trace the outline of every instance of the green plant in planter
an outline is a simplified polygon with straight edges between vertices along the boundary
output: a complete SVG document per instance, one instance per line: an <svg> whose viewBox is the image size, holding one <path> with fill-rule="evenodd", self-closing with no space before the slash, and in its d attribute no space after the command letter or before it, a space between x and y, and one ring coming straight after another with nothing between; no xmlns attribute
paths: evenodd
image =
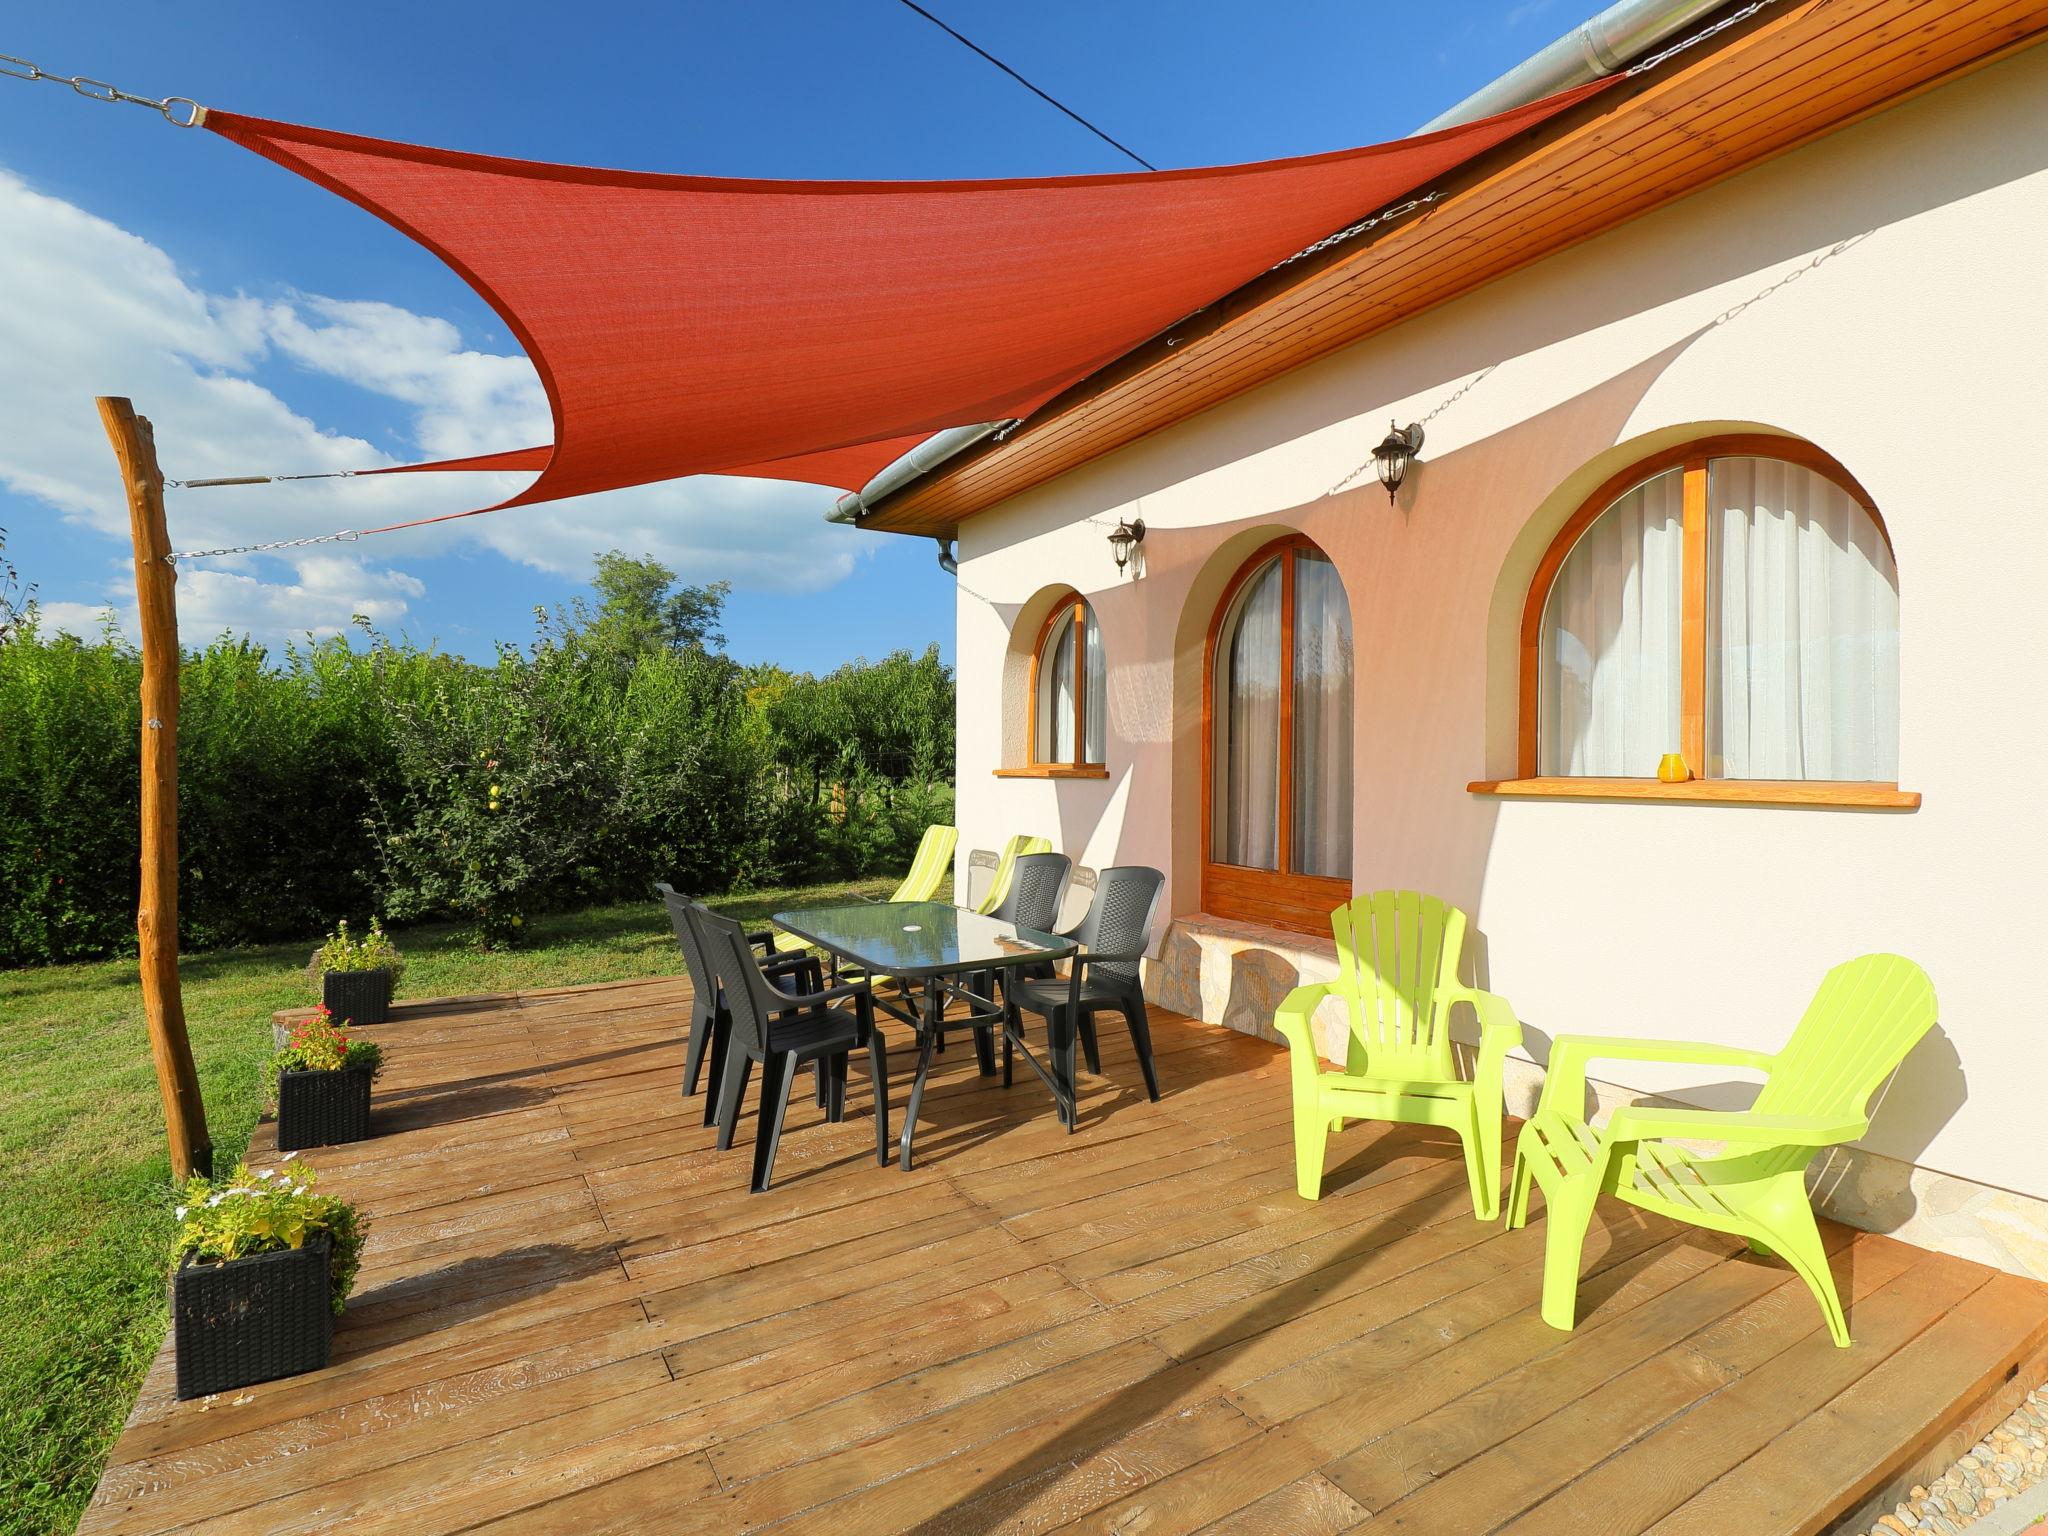
<svg viewBox="0 0 2048 1536"><path fill-rule="evenodd" d="M238 1164L231 1177L221 1183L196 1175L188 1180L176 1213L179 1225L172 1247L173 1268L188 1262L204 1265L303 1247L323 1233L330 1242L329 1274L331 1307L335 1315L343 1312L355 1280L368 1224L348 1201L316 1192L316 1170L306 1165L292 1166L296 1153L286 1153L277 1169L250 1170L246 1163Z"/></svg>
<svg viewBox="0 0 2048 1536"><path fill-rule="evenodd" d="M404 967L403 959L374 916L367 937L356 938L344 919L311 958L307 972L325 1006L353 1024L378 1024L387 1020L392 996Z"/></svg>
<svg viewBox="0 0 2048 1536"><path fill-rule="evenodd" d="M329 1011L324 1005L317 1007L313 1016L292 1026L281 1049L276 1052L271 1061L272 1073L313 1071L330 1072L368 1067L373 1077L382 1069L382 1050L377 1043L353 1038L346 1024L335 1024Z"/></svg>
<svg viewBox="0 0 2048 1536"><path fill-rule="evenodd" d="M312 1017L293 1025L271 1063L275 1072L278 1147L296 1149L361 1141L370 1134L371 1086L382 1065L382 1049L373 1042L358 1040L322 1006Z"/></svg>
<svg viewBox="0 0 2048 1536"><path fill-rule="evenodd" d="M367 936L358 938L353 935L346 919L342 919L310 959L307 975L317 985L327 974L381 971L389 975L394 990L405 968L405 961L395 945L382 928L380 919L373 915Z"/></svg>

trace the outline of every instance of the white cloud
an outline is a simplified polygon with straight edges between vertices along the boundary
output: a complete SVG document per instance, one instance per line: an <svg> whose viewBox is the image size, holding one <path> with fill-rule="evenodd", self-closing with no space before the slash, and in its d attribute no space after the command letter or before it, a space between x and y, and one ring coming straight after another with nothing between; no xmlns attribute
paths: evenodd
<svg viewBox="0 0 2048 1536"><path fill-rule="evenodd" d="M545 395L533 366L522 356L491 355L464 348L457 328L448 321L379 302L337 300L310 296L264 308L264 333L281 354L309 368L416 407L415 438L427 458L453 458L498 448L549 442L553 425Z"/></svg>
<svg viewBox="0 0 2048 1536"><path fill-rule="evenodd" d="M323 637L341 632L359 614L381 628L393 626L406 615L411 601L425 596L425 584L400 570L374 567L363 558L322 554L295 559L296 579L283 583L264 582L238 572L195 566L179 573L180 628L194 640L229 630Z"/></svg>
<svg viewBox="0 0 2048 1536"><path fill-rule="evenodd" d="M427 590L424 583L401 570L377 566L359 556L302 554L289 562L294 574L287 580L262 580L238 570L193 564L178 573L178 602L181 637L186 644L202 644L223 632L248 633L267 643L340 634L360 615L379 628L395 628ZM116 628L133 640L139 632L132 595L99 604L69 601L37 602L38 626L45 633L67 632L85 639L97 635L111 614Z"/></svg>
<svg viewBox="0 0 2048 1536"><path fill-rule="evenodd" d="M93 630L99 597L121 603L128 524L91 396L124 393L153 421L166 474L180 478L372 468L399 461L367 440L297 411L255 372L279 363L353 385L406 408L415 458L442 458L550 440L547 400L527 359L470 349L449 321L384 303L292 293L266 300L206 291L151 242L0 171L0 423L0 485L45 503L81 530L111 540L109 580L97 591L44 592L45 622ZM356 611L388 624L415 613L426 589L402 562L465 547L488 549L540 570L581 579L603 549L652 554L688 579L788 591L818 590L846 577L857 559L856 535L821 521L834 492L790 483L701 478L530 507L386 537L338 555L303 552L182 567L180 589L188 634L247 628L261 639L340 629ZM180 549L233 546L461 511L503 498L531 477L435 474L170 493L171 540Z"/></svg>
<svg viewBox="0 0 2048 1536"><path fill-rule="evenodd" d="M96 605L77 602L39 602L36 606L38 627L44 635L67 633L83 639L91 639L97 636L110 616L119 628L123 615L110 604ZM125 631L133 638L134 625L131 617Z"/></svg>

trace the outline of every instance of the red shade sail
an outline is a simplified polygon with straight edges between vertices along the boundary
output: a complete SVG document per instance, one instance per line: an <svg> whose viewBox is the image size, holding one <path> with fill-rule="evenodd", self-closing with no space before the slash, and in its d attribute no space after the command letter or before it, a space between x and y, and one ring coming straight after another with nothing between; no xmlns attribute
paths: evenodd
<svg viewBox="0 0 2048 1536"><path fill-rule="evenodd" d="M425 148L210 111L205 126L355 202L435 252L494 307L524 345L549 395L557 437L539 478L507 507L701 473L757 474L856 488L935 429L1020 416L1167 327L1324 236L1556 114L1608 83L1602 80L1495 117L1387 145L1246 166L1101 176L958 182L783 182L598 170ZM437 468L532 468L545 448L432 465Z"/></svg>
<svg viewBox="0 0 2048 1536"><path fill-rule="evenodd" d="M756 466L733 466L715 471L720 474L806 481L828 486L861 487L883 467L924 441L926 433L913 434L845 448L822 450ZM427 462L384 466L357 473L369 475L422 472L535 472L547 467L555 451L550 444ZM530 494L517 498L525 502L550 498Z"/></svg>
<svg viewBox="0 0 2048 1536"><path fill-rule="evenodd" d="M538 471L545 468L554 451L549 445L530 447L413 464L385 466L357 472L363 474L382 474L410 472Z"/></svg>

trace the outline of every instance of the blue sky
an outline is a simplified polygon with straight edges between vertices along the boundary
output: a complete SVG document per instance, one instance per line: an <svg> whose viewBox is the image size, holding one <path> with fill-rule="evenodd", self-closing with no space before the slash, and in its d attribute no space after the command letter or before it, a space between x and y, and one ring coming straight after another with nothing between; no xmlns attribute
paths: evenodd
<svg viewBox="0 0 2048 1536"><path fill-rule="evenodd" d="M353 467L547 440L544 400L497 317L432 257L351 206L208 134L175 130L139 108L87 104L52 86L0 80L0 528L51 614L77 629L125 589L127 537L91 396L126 392L155 421L169 476ZM236 111L482 152L654 170L747 176L925 178L1126 170L1121 157L893 0L744 0L643 4L351 0L347 5L109 3L14 8L0 26L0 51L154 96L175 93ZM735 656L812 669L936 641L951 655L953 596L929 542L833 530L819 521L831 491L700 479L306 552L187 567L179 591L187 641L230 625L269 641L368 612L383 627L475 655L530 634L533 607L572 598L601 549L656 554L693 581L732 580L728 641ZM1546 43L1587 8L1553 0L1401 6L1320 0L929 1L928 7L1162 168L1269 158L1395 138ZM181 548L362 526L496 499L474 476L171 493L171 540Z"/></svg>

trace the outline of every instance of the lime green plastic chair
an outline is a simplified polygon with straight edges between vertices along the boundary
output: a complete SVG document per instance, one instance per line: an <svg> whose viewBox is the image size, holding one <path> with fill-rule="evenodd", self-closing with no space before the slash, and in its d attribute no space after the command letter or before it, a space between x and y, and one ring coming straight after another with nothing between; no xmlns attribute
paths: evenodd
<svg viewBox="0 0 2048 1536"><path fill-rule="evenodd" d="M1010 837L1001 852L989 891L975 910L982 915L991 914L1000 906L1009 889L1017 859L1026 855L1053 851L1050 838L1018 834Z"/></svg>
<svg viewBox="0 0 2048 1536"><path fill-rule="evenodd" d="M1295 988L1281 1004L1274 1022L1291 1048L1297 1190L1304 1199L1319 1199L1327 1136L1349 1119L1372 1119L1441 1127L1455 1132L1463 1143L1475 1216L1492 1221L1500 1208L1503 1058L1522 1038L1522 1030L1506 1000L1460 982L1459 967L1467 920L1465 913L1437 898L1401 890L1361 894L1331 915L1340 972L1334 981ZM1344 998L1350 1015L1347 1059L1343 1071L1326 1071L1314 1045L1310 1021L1320 1002L1331 996ZM1450 1023L1459 1003L1475 1009L1481 1038L1471 1080L1459 1076Z"/></svg>
<svg viewBox="0 0 2048 1536"><path fill-rule="evenodd" d="M909 871L887 900L891 902L916 902L933 900L949 871L958 837L958 830L951 825L932 824L924 833ZM785 931L775 937L775 950L785 953L808 948L807 941Z"/></svg>
<svg viewBox="0 0 2048 1536"><path fill-rule="evenodd" d="M950 873L958 836L954 826L935 824L927 827L908 873L888 899L892 902L922 902L934 899L946 876Z"/></svg>
<svg viewBox="0 0 2048 1536"><path fill-rule="evenodd" d="M1758 1254L1782 1256L1815 1293L1835 1344L1847 1348L1851 1338L1804 1182L1804 1170L1822 1148L1855 1140L1867 1131L1867 1102L1937 1019L1935 992L1922 968L1897 955L1875 954L1846 962L1828 973L1784 1050L1775 1055L1731 1047L1636 1039L1560 1036L1553 1043L1546 1081L1536 1112L1519 1136L1507 1221L1510 1230L1526 1222L1531 1183L1544 1189L1548 1218L1541 1316L1559 1330L1573 1328L1580 1252L1598 1195L1605 1193L1676 1220L1742 1237ZM1584 1118L1586 1066L1597 1058L1750 1068L1768 1076L1751 1109L1742 1112L1623 1106L1597 1131ZM1669 1143L1671 1139L1725 1143L1719 1154L1694 1154Z"/></svg>

